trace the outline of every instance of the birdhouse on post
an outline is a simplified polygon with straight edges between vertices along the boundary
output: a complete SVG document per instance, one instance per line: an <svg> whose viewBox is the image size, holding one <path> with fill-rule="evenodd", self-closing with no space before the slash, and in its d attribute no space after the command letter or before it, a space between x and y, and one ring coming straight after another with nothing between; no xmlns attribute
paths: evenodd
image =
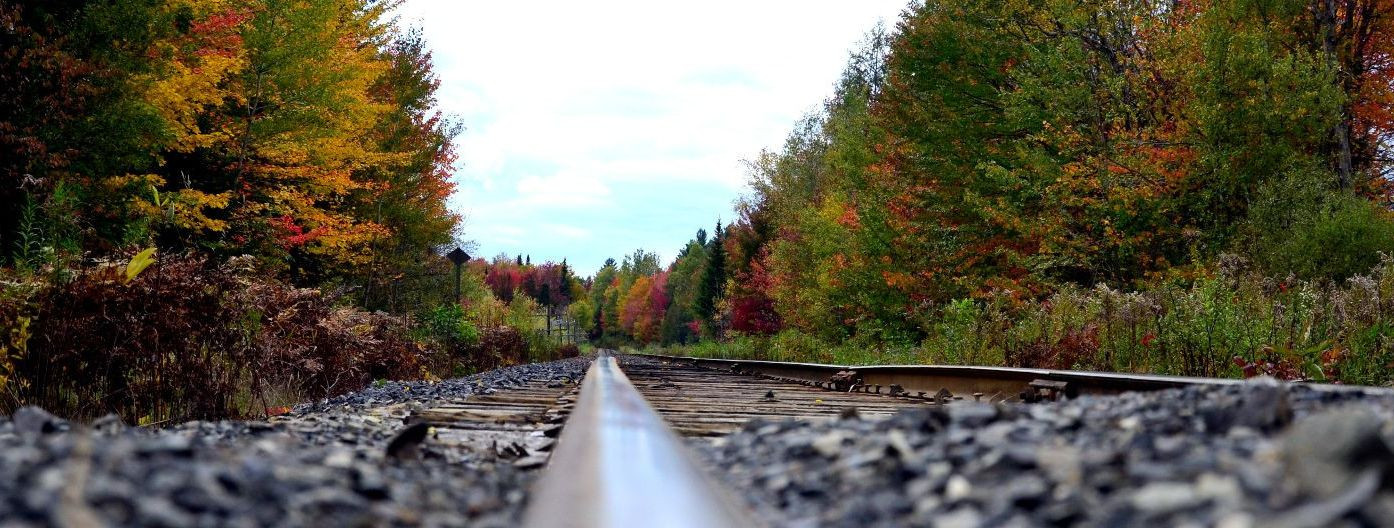
<svg viewBox="0 0 1394 528"><path fill-rule="evenodd" d="M457 247L445 255L455 265L455 283L454 296L456 304L460 301L461 291L461 282L462 266L469 261L470 257L462 248Z"/></svg>

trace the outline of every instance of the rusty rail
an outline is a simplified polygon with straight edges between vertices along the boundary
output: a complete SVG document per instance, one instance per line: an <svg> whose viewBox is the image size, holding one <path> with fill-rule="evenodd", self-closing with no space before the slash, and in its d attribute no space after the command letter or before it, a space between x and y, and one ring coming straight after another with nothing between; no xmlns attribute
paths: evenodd
<svg viewBox="0 0 1394 528"><path fill-rule="evenodd" d="M641 356L700 367L744 372L783 380L804 382L822 387L831 385L828 380L839 373L849 372L858 383L857 391L877 391L898 385L908 396L928 394L931 400L937 391L946 390L957 399L996 401L1019 399L1023 392L1029 392L1041 387L1059 387L1069 391L1069 395L1088 394L1116 394L1124 392L1162 390L1198 385L1229 385L1245 383L1242 379L1175 376L1029 368L945 365L838 365L733 359L699 358L653 354L634 354ZM1390 394L1390 388L1322 383L1301 383L1316 390L1347 393Z"/></svg>
<svg viewBox="0 0 1394 528"><path fill-rule="evenodd" d="M1023 395L1039 389L1068 391L1069 396L1081 394L1115 394L1123 392L1159 390L1197 385L1225 385L1245 383L1239 379L1209 378L1026 368L929 365L896 365L852 366L806 363L683 357L651 354L635 354L640 356L713 369L731 370L830 387L829 379L840 373L847 373L856 382L856 391L890 391L893 386L910 396L932 399L943 391L956 400L1006 401L1022 399ZM1325 384L1308 384L1311 388L1339 392L1352 391L1357 392L1388 391L1384 388Z"/></svg>
<svg viewBox="0 0 1394 528"><path fill-rule="evenodd" d="M537 484L524 517L524 527L617 527L642 526L699 527L756 525L754 517L738 506L734 500L712 484L686 452L680 440L633 387L612 356L604 352L591 366L582 385L578 402L566 424L541 481Z"/></svg>
<svg viewBox="0 0 1394 528"><path fill-rule="evenodd" d="M795 420L805 422L826 421L853 414L863 418L873 419L891 416L900 410L925 406L927 402L906 398L892 397L888 394L835 392L800 383L757 378L724 370L696 367L681 363L626 356L619 358L621 367L636 388L676 433L686 437L720 437L740 429L753 419L772 421Z"/></svg>

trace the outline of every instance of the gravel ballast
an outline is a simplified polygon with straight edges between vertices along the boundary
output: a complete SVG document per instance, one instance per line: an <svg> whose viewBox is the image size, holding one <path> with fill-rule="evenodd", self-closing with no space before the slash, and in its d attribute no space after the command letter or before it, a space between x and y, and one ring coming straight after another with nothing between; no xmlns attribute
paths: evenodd
<svg viewBox="0 0 1394 528"><path fill-rule="evenodd" d="M754 421L728 437L691 442L716 476L773 526L1222 526L1394 526L1394 398L1389 391L1329 391L1259 379L1241 385L1190 388L1028 405L956 404L907 410L882 421L854 417L816 423ZM440 383L386 383L355 393L297 406L291 415L266 421L191 422L163 429L129 427L110 417L80 427L29 407L0 422L0 526L516 526L530 486L538 474L488 453L425 442L408 457L386 454L409 413L473 395L511 390L532 379L573 385L584 376L587 358L504 369Z"/></svg>
<svg viewBox="0 0 1394 528"><path fill-rule="evenodd" d="M760 515L775 526L1117 526L1219 526L1229 528L1257 526L1394 526L1394 400L1387 392L1325 391L1263 379L1226 387L1200 387L1102 397L1085 397L1066 402L1010 406L966 403L904 411L890 419L872 422L849 418L819 424L752 422L739 432L711 443L695 443L719 480L737 488Z"/></svg>
<svg viewBox="0 0 1394 528"><path fill-rule="evenodd" d="M160 430L130 427L111 416L80 427L33 408L22 408L9 419L0 419L0 526L512 526L518 523L527 488L536 474L479 452L464 452L426 443L408 457L386 457L386 445L403 427L401 417L411 410L477 394L508 390L526 379L555 379L559 383L579 381L589 360L577 359L514 367L437 383L393 382L320 402L297 406L291 415L267 421L192 422Z"/></svg>

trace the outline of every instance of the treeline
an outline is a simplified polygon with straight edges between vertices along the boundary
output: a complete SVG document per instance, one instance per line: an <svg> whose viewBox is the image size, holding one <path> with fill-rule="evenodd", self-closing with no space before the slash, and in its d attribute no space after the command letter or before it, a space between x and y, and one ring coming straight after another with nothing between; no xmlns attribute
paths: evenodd
<svg viewBox="0 0 1394 528"><path fill-rule="evenodd" d="M752 192L723 238L723 283L707 335L731 339L779 334L754 349L809 342L860 350L932 355L953 319L990 313L1013 320L1076 288L1183 292L1217 276L1222 255L1235 255L1251 273L1316 287L1374 269L1382 252L1394 252L1394 222L1388 209L1394 129L1394 5L1387 1L1249 0L1094 2L974 2L933 0L908 7L893 31L875 31L855 53L823 108L798 124L781 151L765 152L750 163ZM1313 356L1346 345L1333 339L1311 351L1280 341L1205 352L1223 356L1200 367L1088 363L1101 368L1225 373L1232 354L1249 363L1261 354ZM1076 332L1046 331L1036 347L1105 350L1085 317ZM1018 345L998 344L986 361L1016 363L1026 355ZM640 342L675 342L665 336L629 333Z"/></svg>
<svg viewBox="0 0 1394 528"><path fill-rule="evenodd" d="M535 301L513 299L513 288L500 289L501 301L481 286L456 300L451 265L441 254L461 238L459 217L447 209L458 126L435 109L438 84L430 53L419 32L400 26L392 15L401 0L0 0L0 412L33 403L76 418L114 412L138 422L254 415L304 400L360 388L377 378L434 378L555 356L557 346L533 335ZM566 272L528 272L559 289ZM483 271L469 274L466 284L483 285Z"/></svg>
<svg viewBox="0 0 1394 528"><path fill-rule="evenodd" d="M715 336L719 331L715 317L718 313L721 291L725 286L725 229L718 223L712 237L703 229L680 251L674 263L666 269L662 268L658 255L641 249L617 262L609 258L591 281L587 297L570 306L570 315L581 323L593 339L607 345L616 345L630 341L640 343L692 343L705 336Z"/></svg>
<svg viewBox="0 0 1394 528"><path fill-rule="evenodd" d="M515 259L510 259L505 255L498 255L490 262L475 260L470 265L470 270L480 275L494 297L506 302L511 302L517 294L526 295L540 305L554 310L569 306L574 301L585 297L585 282L575 275L565 260L559 264L549 262L533 265L530 256L517 255Z"/></svg>

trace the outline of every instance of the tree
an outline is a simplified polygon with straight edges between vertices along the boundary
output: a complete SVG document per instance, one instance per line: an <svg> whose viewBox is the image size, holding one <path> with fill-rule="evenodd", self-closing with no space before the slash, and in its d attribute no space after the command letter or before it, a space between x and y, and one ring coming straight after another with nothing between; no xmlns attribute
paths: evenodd
<svg viewBox="0 0 1394 528"><path fill-rule="evenodd" d="M696 298L695 313L707 323L709 328L714 328L717 304L722 297L725 284L725 264L724 231L722 225L718 221L712 238L707 247L707 257L699 285Z"/></svg>
<svg viewBox="0 0 1394 528"><path fill-rule="evenodd" d="M368 0L115 0L100 2L14 0L0 3L0 204L0 263L11 263L41 247L53 262L83 254L98 258L153 244L169 252L196 252L215 258L254 255L263 269L301 285L337 284L354 287L350 298L372 308L402 311L441 301L439 248L457 239L459 219L445 204L452 191L453 139L460 129L435 110L438 82L421 34L396 28L389 11L400 2Z"/></svg>
<svg viewBox="0 0 1394 528"><path fill-rule="evenodd" d="M544 282L539 289L537 300L541 305L550 309L553 304L553 298L550 284Z"/></svg>
<svg viewBox="0 0 1394 528"><path fill-rule="evenodd" d="M419 31L409 31L395 36L383 52L391 66L372 89L378 99L390 106L372 132L380 151L400 154L394 163L361 169L357 177L380 183L355 194L356 216L370 219L386 228L392 235L376 241L372 246L373 262L357 271L357 280L363 284L363 302L367 308L400 311L404 305L425 305L435 287L431 283L436 258L421 258L425 255L437 255L456 238L460 217L449 210L446 202L456 188L451 178L455 156L453 140L462 131L460 126L447 120L435 108L439 82L434 73L431 55Z"/></svg>
<svg viewBox="0 0 1394 528"><path fill-rule="evenodd" d="M697 318L694 312L701 276L707 260L706 234L705 230L699 230L694 238L679 252L679 256L669 268L667 275L667 287L670 299L661 326L661 338L666 343L688 343L694 341L700 334L692 327Z"/></svg>

